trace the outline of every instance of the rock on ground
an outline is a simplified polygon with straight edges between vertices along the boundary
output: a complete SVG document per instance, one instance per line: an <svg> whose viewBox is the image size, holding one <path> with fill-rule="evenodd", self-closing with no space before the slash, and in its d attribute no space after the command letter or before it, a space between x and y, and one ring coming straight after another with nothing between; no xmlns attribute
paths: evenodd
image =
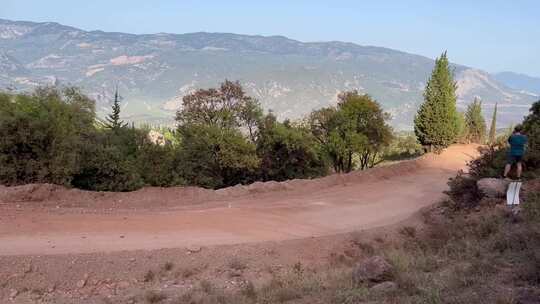
<svg viewBox="0 0 540 304"><path fill-rule="evenodd" d="M364 261L353 270L353 280L355 283L370 282L382 282L386 281L392 277L393 269L392 265L384 258L380 256L374 256Z"/></svg>
<svg viewBox="0 0 540 304"><path fill-rule="evenodd" d="M167 142L164 135L159 132L154 130L150 130L147 136L149 141L156 145L163 146L167 143Z"/></svg>
<svg viewBox="0 0 540 304"><path fill-rule="evenodd" d="M508 182L504 180L495 178L482 178L477 181L477 186L479 190L485 197L492 198L501 198L505 197L508 184Z"/></svg>
<svg viewBox="0 0 540 304"><path fill-rule="evenodd" d="M382 283L377 284L372 287L371 288L372 291L383 293L386 292L391 292L396 291L398 287L396 283L391 281L387 281Z"/></svg>

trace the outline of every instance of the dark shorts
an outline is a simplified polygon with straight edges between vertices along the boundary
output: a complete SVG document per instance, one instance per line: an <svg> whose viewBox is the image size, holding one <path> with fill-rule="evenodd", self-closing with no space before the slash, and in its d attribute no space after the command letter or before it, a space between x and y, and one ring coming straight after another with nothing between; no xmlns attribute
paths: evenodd
<svg viewBox="0 0 540 304"><path fill-rule="evenodd" d="M510 153L507 157L507 163L510 164L514 164L522 162L523 155L510 155Z"/></svg>

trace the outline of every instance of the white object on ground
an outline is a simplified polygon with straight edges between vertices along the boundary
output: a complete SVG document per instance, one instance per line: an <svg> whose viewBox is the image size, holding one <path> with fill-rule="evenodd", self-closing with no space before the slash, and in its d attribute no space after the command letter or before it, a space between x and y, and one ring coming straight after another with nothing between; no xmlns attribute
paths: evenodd
<svg viewBox="0 0 540 304"><path fill-rule="evenodd" d="M508 187L507 194L507 205L512 206L521 204L520 203L519 196L519 192L522 184L521 182L511 182Z"/></svg>

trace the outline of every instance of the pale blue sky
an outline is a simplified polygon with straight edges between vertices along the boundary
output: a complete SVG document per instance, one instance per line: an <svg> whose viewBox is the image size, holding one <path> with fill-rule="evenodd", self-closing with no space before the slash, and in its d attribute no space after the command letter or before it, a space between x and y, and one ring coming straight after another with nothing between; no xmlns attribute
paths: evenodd
<svg viewBox="0 0 540 304"><path fill-rule="evenodd" d="M0 0L0 18L16 20L43 21L53 21L87 30L99 30L135 33L155 33L159 32L180 33L204 31L213 32L230 32L244 34L281 35L303 41L319 41L338 40L362 44L388 47L434 58L447 48L451 61L493 72L508 70L540 77L540 0L474 0L422 1L418 0L388 1L339 1L300 0L246 1L231 1L113 0Z"/></svg>

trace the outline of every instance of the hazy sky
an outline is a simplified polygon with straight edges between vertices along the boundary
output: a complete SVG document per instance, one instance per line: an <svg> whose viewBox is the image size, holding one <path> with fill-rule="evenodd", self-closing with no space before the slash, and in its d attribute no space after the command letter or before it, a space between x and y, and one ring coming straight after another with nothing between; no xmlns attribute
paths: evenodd
<svg viewBox="0 0 540 304"><path fill-rule="evenodd" d="M43 21L53 21L87 30L98 30L137 33L155 33L159 32L180 33L204 31L213 32L230 32L242 34L281 35L303 41L320 41L337 40L392 48L434 58L447 48L450 61L495 72L508 70L540 77L540 0L475 0L419 1L407 0L386 1L382 0L364 1L275 0L271 1L230 1L114 0L0 0L0 18L16 20Z"/></svg>

